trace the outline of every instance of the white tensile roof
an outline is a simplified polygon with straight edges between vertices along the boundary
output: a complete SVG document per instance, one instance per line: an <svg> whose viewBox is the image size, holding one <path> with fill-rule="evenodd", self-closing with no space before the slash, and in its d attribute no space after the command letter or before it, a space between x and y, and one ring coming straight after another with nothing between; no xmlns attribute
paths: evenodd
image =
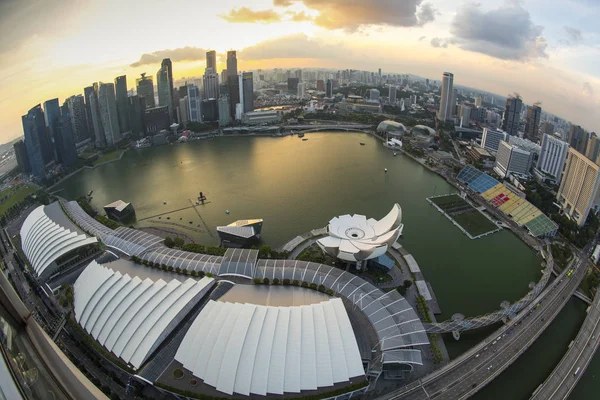
<svg viewBox="0 0 600 400"><path fill-rule="evenodd" d="M227 394L257 395L293 393L320 388L347 381L354 377L365 376L362 362L351 324L341 299L335 298L321 303L294 307L278 307L247 304L209 301L190 327L178 349L175 359L205 383Z"/></svg>
<svg viewBox="0 0 600 400"><path fill-rule="evenodd" d="M130 205L130 203L126 202L125 202L122 200L118 200L114 202L104 206L104 208L115 208L117 211L122 212L126 207Z"/></svg>
<svg viewBox="0 0 600 400"><path fill-rule="evenodd" d="M328 226L328 236L317 241L322 250L333 256L346 261L360 261L378 257L386 253L389 247L398 239L402 232L403 226L401 222L402 216L401 207L395 203L392 209L382 220L367 219L364 215L344 215L331 219Z"/></svg>
<svg viewBox="0 0 600 400"><path fill-rule="evenodd" d="M40 206L33 210L24 221L20 231L22 249L35 272L38 276L45 275L50 275L53 271L48 269L56 259L77 248L98 242L95 237L90 237L78 230L73 225L71 230L56 221L51 217L67 219L66 216L55 215L63 210L58 210L56 205L51 206ZM50 217L47 213L47 207L50 207Z"/></svg>
<svg viewBox="0 0 600 400"><path fill-rule="evenodd" d="M74 309L76 321L95 339L108 350L135 368L139 368L177 324L180 319L207 293L214 284L214 278L204 278L198 281L191 278L183 282L174 279L167 283L163 280L153 281L148 278L144 280L117 272L92 261L81 274L74 285Z"/></svg>

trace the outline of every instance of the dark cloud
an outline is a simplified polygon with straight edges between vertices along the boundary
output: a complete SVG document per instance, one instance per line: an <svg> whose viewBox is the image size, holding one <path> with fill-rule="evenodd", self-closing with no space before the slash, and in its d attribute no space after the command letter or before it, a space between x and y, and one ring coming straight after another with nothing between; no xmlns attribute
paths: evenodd
<svg viewBox="0 0 600 400"><path fill-rule="evenodd" d="M509 60L523 60L548 57L546 56L547 42L542 35L543 27L535 25L532 21L529 12L516 2L514 2L494 10L482 11L480 4L469 4L460 9L454 17L451 28L452 37L449 41L466 50L486 54L497 58Z"/></svg>
<svg viewBox="0 0 600 400"><path fill-rule="evenodd" d="M34 36L44 37L57 34L63 29L69 27L75 17L80 10L82 3L76 0L46 1L48 0L0 0L0 53L7 51L13 51L18 48L27 40Z"/></svg>
<svg viewBox="0 0 600 400"><path fill-rule="evenodd" d="M421 0L274 0L274 6L286 7L296 3L301 3L308 8L319 12L318 16L313 19L316 24L327 29L343 29L354 31L362 27L370 25L384 25L406 27L421 26L434 20L436 11L432 5Z"/></svg>
<svg viewBox="0 0 600 400"><path fill-rule="evenodd" d="M567 39L568 43L572 43L573 44L581 42L583 38L582 34L580 29L568 26L564 26L567 35Z"/></svg>
<svg viewBox="0 0 600 400"><path fill-rule="evenodd" d="M262 42L244 49L238 53L238 58L245 60L259 60L285 58L300 58L309 59L336 58L347 57L351 55L349 50L342 45L337 45L327 44L320 40L312 39L303 34L286 36Z"/></svg>
<svg viewBox="0 0 600 400"><path fill-rule="evenodd" d="M172 62L183 61L192 61L205 60L206 56L206 50L201 48L193 47L185 47L181 48L161 50L156 52L143 54L138 61L131 64L130 67L135 67L152 64L158 64L165 58L170 58Z"/></svg>
<svg viewBox="0 0 600 400"><path fill-rule="evenodd" d="M438 48L446 48L448 47L448 43L446 39L439 38L437 37L433 37L430 42L431 46Z"/></svg>
<svg viewBox="0 0 600 400"><path fill-rule="evenodd" d="M428 37L426 36L421 36L418 40L418 41L422 41Z"/></svg>
<svg viewBox="0 0 600 400"><path fill-rule="evenodd" d="M268 23L277 22L281 21L281 15L273 10L261 10L255 11L250 9L246 7L242 7L232 10L227 14L220 16L229 22L236 23Z"/></svg>

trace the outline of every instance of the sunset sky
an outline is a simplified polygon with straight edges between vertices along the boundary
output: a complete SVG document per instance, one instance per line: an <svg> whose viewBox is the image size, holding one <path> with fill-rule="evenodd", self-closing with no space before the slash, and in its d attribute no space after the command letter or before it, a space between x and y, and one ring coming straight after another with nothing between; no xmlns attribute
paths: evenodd
<svg viewBox="0 0 600 400"><path fill-rule="evenodd" d="M115 76L127 74L129 89L134 86L136 78L142 71L154 76L163 57L170 57L173 61L175 78L203 74L205 50L214 48L219 54L231 49L238 50L239 70L261 68L323 67L375 70L380 67L386 73L411 73L439 81L443 71L454 72L454 83L505 95L518 91L528 105L541 100L542 108L581 125L591 131L600 131L600 28L600 0L529 0L462 2L443 0L231 0L209 1L157 0L1 0L0 8L0 143L22 135L21 117L30 107L56 96L62 102L68 96L82 93L84 87L95 81L113 82Z"/></svg>

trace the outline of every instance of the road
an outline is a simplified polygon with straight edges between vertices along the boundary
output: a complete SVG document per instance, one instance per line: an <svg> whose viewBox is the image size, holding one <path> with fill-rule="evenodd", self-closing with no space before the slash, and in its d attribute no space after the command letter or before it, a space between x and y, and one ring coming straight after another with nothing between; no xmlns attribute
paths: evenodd
<svg viewBox="0 0 600 400"><path fill-rule="evenodd" d="M491 336L443 368L406 387L380 397L379 400L392 400L409 399L414 400L439 399L458 400L468 398L486 385L513 363L539 336L558 314L582 281L588 265L587 259L588 247L586 247L575 264L573 272L570 277L565 276L571 271L567 268L542 294L511 321L499 329Z"/></svg>
<svg viewBox="0 0 600 400"><path fill-rule="evenodd" d="M533 400L545 400L566 399L569 395L586 369L597 350L600 344L600 296L597 295L591 306L588 309L588 313L576 338L569 346L568 350L560 362L544 383L537 388L531 398Z"/></svg>

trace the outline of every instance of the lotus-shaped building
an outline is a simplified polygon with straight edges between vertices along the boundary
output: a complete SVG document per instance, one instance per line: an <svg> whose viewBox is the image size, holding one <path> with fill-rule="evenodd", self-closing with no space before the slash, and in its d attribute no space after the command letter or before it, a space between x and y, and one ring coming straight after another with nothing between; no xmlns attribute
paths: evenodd
<svg viewBox="0 0 600 400"><path fill-rule="evenodd" d="M317 242L321 249L328 254L344 261L359 262L378 257L386 253L388 249L399 237L402 233L403 226L401 222L402 214L400 206L396 203L390 212L382 219L378 221L372 218L368 219L363 215L343 215L329 220L328 230L329 236L318 240Z"/></svg>

